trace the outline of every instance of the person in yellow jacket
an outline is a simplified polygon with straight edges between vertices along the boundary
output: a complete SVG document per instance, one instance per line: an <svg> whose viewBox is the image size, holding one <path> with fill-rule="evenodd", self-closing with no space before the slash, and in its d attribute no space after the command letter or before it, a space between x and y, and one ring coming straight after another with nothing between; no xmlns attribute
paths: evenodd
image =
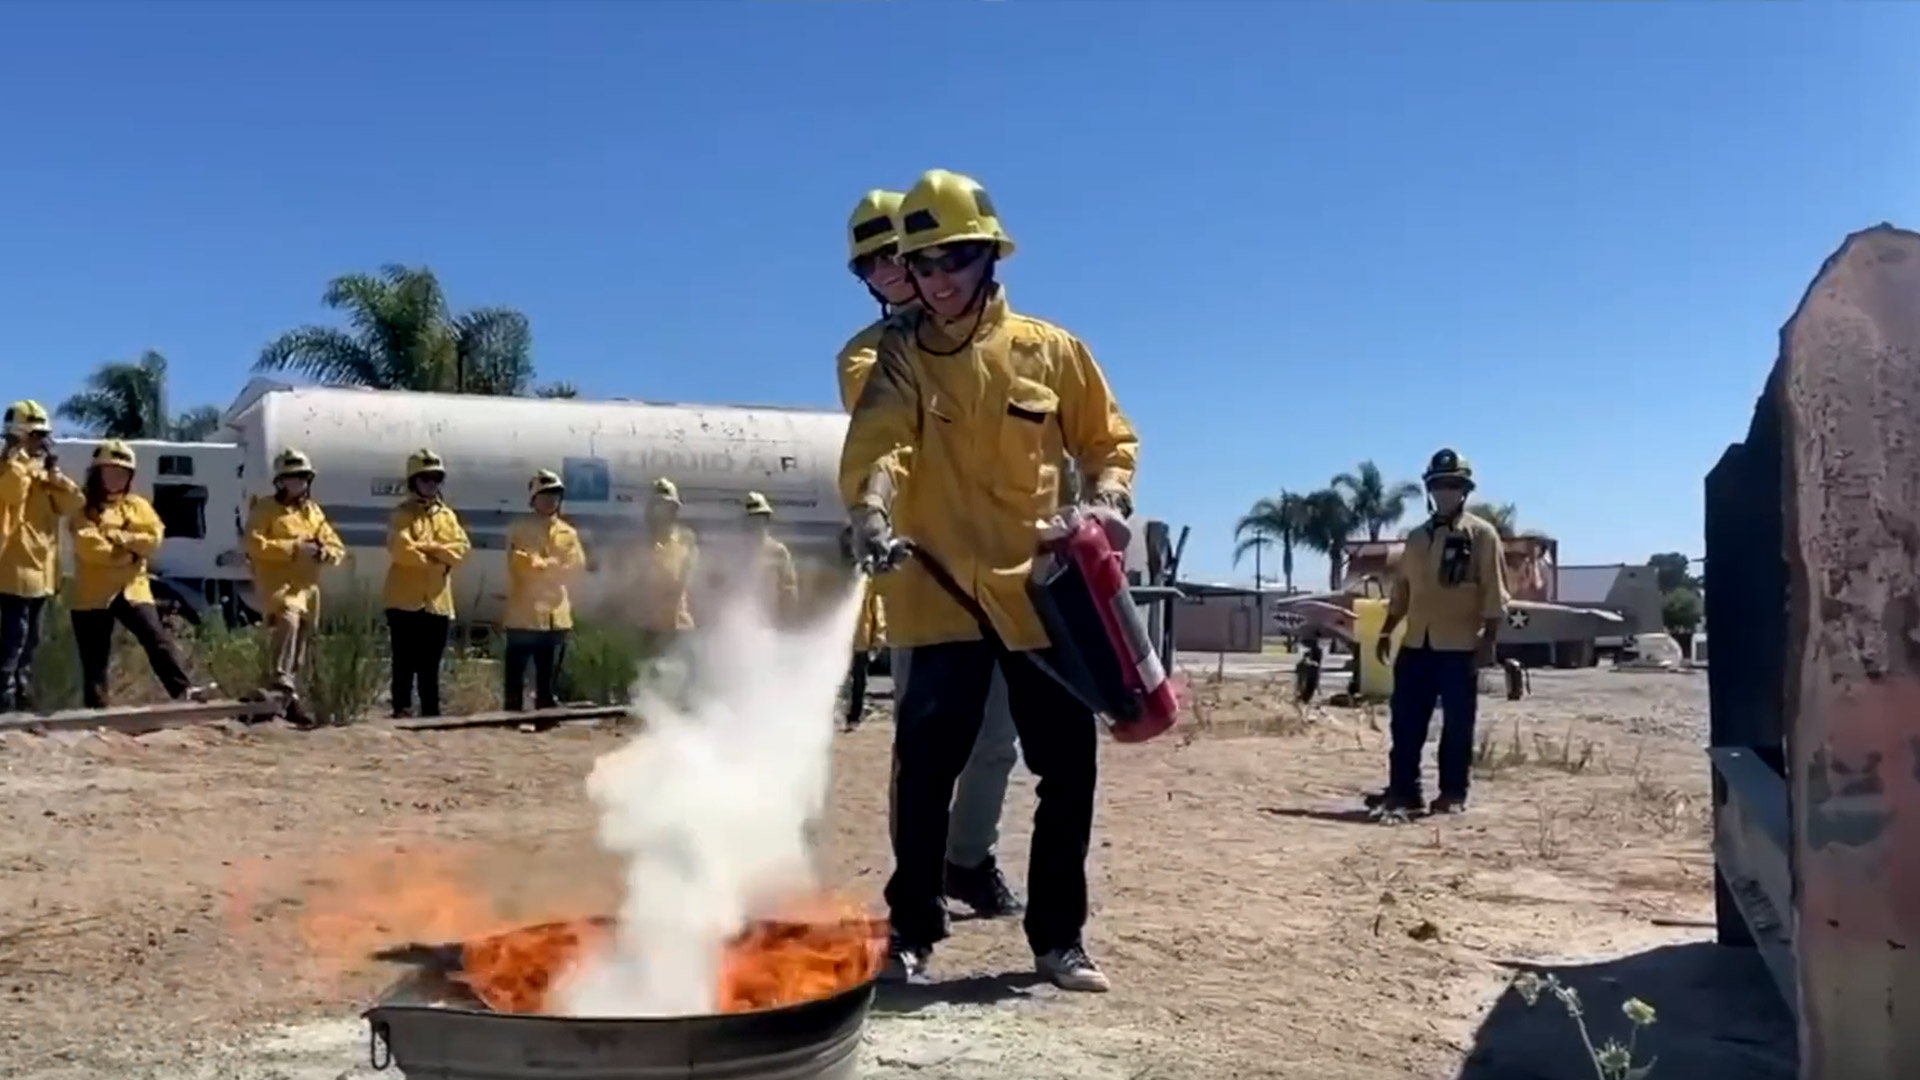
<svg viewBox="0 0 1920 1080"><path fill-rule="evenodd" d="M946 895L971 907L978 916L994 918L1020 914L1023 908L996 860L999 832L1012 771L1019 759L1016 732L1008 705L1006 681L996 666L975 745L956 782L950 816L945 883ZM899 213L905 194L873 189L857 203L848 222L849 268L881 305L881 317L851 338L838 354L837 365L842 404L851 414L872 372L889 315L918 307L919 297L899 251ZM849 683L847 729L856 727L863 712L870 651L856 642ZM886 575L868 581L869 623L884 625L883 607L891 601ZM896 701L911 669L910 650L895 648L889 660ZM898 451L899 480L904 481L911 457L911 448Z"/></svg>
<svg viewBox="0 0 1920 1080"><path fill-rule="evenodd" d="M164 525L147 499L130 491L138 460L132 447L120 440L107 440L96 447L83 485L84 506L69 522L75 561L69 588L70 616L82 671L83 699L87 708L105 708L108 703L108 679L115 623L125 626L142 648L155 675L171 698L179 701L195 691L154 603L148 571L149 561L164 539Z"/></svg>
<svg viewBox="0 0 1920 1080"><path fill-rule="evenodd" d="M452 574L471 551L470 541L455 512L441 498L446 472L442 459L432 450L423 448L410 455L406 463L406 481L409 493L389 518L387 545L390 560L382 596L390 634L391 704L395 718L411 717L417 689L420 717L440 716L440 672L454 613Z"/></svg>
<svg viewBox="0 0 1920 1080"><path fill-rule="evenodd" d="M0 450L0 713L33 709L33 661L41 636L41 621L47 601L59 586L59 528L61 520L78 511L85 500L79 485L60 471L50 445L51 419L44 405L25 399L7 407L4 420L4 448Z"/></svg>
<svg viewBox="0 0 1920 1080"><path fill-rule="evenodd" d="M776 619L783 620L793 617L799 609L799 578L790 548L772 535L773 507L765 495L759 492L749 492L744 501L749 541L752 546L752 562L754 583L767 590L770 610Z"/></svg>
<svg viewBox="0 0 1920 1080"><path fill-rule="evenodd" d="M862 583L864 593L860 618L856 625L852 663L849 670L847 690L847 709L842 730L849 732L856 730L863 721L868 680L875 653L885 647L885 622L884 609L879 592L875 588L871 578Z"/></svg>
<svg viewBox="0 0 1920 1080"><path fill-rule="evenodd" d="M654 639L655 648L695 625L689 595L699 560L698 539L692 530L678 523L683 503L676 485L668 478L655 479L645 514L647 532L639 629Z"/></svg>
<svg viewBox="0 0 1920 1080"><path fill-rule="evenodd" d="M1393 662L1394 677L1390 705L1389 783L1384 790L1365 797L1368 809L1383 817L1397 818L1426 811L1443 815L1467 809L1477 716L1478 668L1492 665L1509 598L1504 579L1504 545L1495 526L1464 508L1474 486L1473 470L1466 458L1451 448L1433 453L1422 477L1434 513L1410 533L1395 572L1386 618L1375 650L1384 665L1396 630L1404 623L1405 633ZM1423 799L1422 760L1436 703L1443 714L1438 754L1439 795L1429 807Z"/></svg>
<svg viewBox="0 0 1920 1080"><path fill-rule="evenodd" d="M320 616L320 578L322 569L343 563L346 548L311 493L316 471L309 457L298 449L286 448L274 460L272 497L251 502L247 527L247 551L259 610L267 630L273 671L271 687L280 695L287 718L303 725L308 720L298 696L299 681Z"/></svg>
<svg viewBox="0 0 1920 1080"><path fill-rule="evenodd" d="M895 646L911 649L911 673L896 705L894 871L886 889L892 932L889 977L918 979L949 924L942 898L942 857L955 781L973 748L996 664L1006 679L1012 716L1027 764L1040 780L1030 856L1025 931L1040 974L1065 990L1105 991L1110 983L1083 947L1088 902L1086 868L1095 797L1097 722L1091 710L1030 659L1051 644L1026 590L1044 524L1059 514L1060 462L1069 454L1088 479L1081 512L1102 523L1123 549L1139 441L1087 346L1061 327L1012 311L994 270L1015 248L983 186L968 177L938 169L924 174L899 207L900 245L922 305L890 317L845 437L840 473L855 559L886 567L898 560L896 536L914 541L918 550L889 583L889 632ZM944 570L951 592L928 567Z"/></svg>
<svg viewBox="0 0 1920 1080"><path fill-rule="evenodd" d="M529 663L534 669L536 710L557 707L556 680L573 622L568 583L585 567L585 553L577 530L561 516L565 487L558 474L542 469L529 481L530 512L512 525L508 537L509 593L504 622L507 637L504 679L504 709L517 712L524 708L524 676Z"/></svg>

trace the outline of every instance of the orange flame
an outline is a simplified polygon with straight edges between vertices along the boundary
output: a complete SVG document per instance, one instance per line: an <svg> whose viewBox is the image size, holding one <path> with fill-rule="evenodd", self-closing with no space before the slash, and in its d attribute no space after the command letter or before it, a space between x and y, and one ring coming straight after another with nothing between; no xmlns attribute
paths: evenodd
<svg viewBox="0 0 1920 1080"><path fill-rule="evenodd" d="M554 990L586 951L608 944L614 921L588 915L610 905L611 896L557 902L550 897L502 903L485 878L526 888L525 878L495 854L417 849L365 855L306 868L291 896L271 906L295 908L304 958L329 977L365 972L377 951L404 944L458 944L461 971L453 975L495 1012L532 1013L552 1011ZM883 961L886 927L850 898L826 893L794 898L772 918L753 922L725 948L716 1012L738 1012L774 1008L827 997L872 980ZM262 883L255 879L236 891L234 914L257 923L273 921Z"/></svg>

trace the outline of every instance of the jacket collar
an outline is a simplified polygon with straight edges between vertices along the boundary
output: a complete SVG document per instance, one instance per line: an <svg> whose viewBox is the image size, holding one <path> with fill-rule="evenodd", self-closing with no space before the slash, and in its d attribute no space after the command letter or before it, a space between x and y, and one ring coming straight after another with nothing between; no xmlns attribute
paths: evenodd
<svg viewBox="0 0 1920 1080"><path fill-rule="evenodd" d="M1009 311L1004 286L995 282L978 312L969 312L951 320L942 318L929 309L921 308L923 333L928 344L939 350L956 348L965 343L970 329L972 342L984 341L1003 324Z"/></svg>

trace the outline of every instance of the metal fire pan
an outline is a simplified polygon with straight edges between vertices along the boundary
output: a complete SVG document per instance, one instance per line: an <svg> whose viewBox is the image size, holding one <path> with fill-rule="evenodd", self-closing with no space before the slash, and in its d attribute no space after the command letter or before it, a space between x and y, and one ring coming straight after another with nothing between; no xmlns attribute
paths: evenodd
<svg viewBox="0 0 1920 1080"><path fill-rule="evenodd" d="M861 1033L875 993L871 982L822 1000L757 1012L669 1018L579 1018L494 1013L441 972L425 967L402 978L364 1016L369 1024L371 1063L376 1070L395 1065L408 1080L851 1080Z"/></svg>

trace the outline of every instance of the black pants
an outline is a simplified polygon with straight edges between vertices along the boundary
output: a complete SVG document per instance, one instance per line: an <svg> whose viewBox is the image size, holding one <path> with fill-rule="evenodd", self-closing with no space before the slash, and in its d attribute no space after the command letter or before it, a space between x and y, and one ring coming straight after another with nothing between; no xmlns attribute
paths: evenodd
<svg viewBox="0 0 1920 1080"><path fill-rule="evenodd" d="M894 872L885 889L894 935L906 947L931 947L949 931L943 896L950 807L958 777L977 742L996 661L1006 678L1011 713L1027 767L1040 779L1029 861L1026 936L1035 954L1079 945L1088 910L1086 867L1094 809L1097 768L1097 722L1092 712L1019 653L1008 653L996 639L944 644L911 649L911 677L896 703L894 755Z"/></svg>
<svg viewBox="0 0 1920 1080"><path fill-rule="evenodd" d="M545 709L557 707L556 683L557 673L563 661L569 632L565 630L519 630L507 630L503 707L509 711L521 711L524 707L524 681L526 668L530 662L534 669L535 709Z"/></svg>
<svg viewBox="0 0 1920 1080"><path fill-rule="evenodd" d="M32 664L40 638L40 625L47 598L0 595L0 712L31 709L33 702Z"/></svg>
<svg viewBox="0 0 1920 1080"><path fill-rule="evenodd" d="M154 603L132 604L117 596L108 608L71 612L71 620L82 671L83 698L86 708L105 708L108 704L109 676L114 628L117 623L126 627L144 651L154 674L170 697L177 700L185 696L191 688L191 682L182 665Z"/></svg>
<svg viewBox="0 0 1920 1080"><path fill-rule="evenodd" d="M849 729L862 722L866 697L871 655L867 650L854 651L848 679L848 702L845 724Z"/></svg>
<svg viewBox="0 0 1920 1080"><path fill-rule="evenodd" d="M420 717L440 716L440 670L448 639L451 618L421 610L386 609L391 645L391 690L392 706L396 715L410 715L417 686Z"/></svg>
<svg viewBox="0 0 1920 1080"><path fill-rule="evenodd" d="M1389 790L1399 794L1418 797L1422 790L1422 759L1436 703L1442 710L1442 725L1438 751L1440 795L1464 798L1469 790L1477 708L1477 669L1474 652L1439 650L1423 647L1402 647L1395 661L1390 724L1391 745Z"/></svg>

